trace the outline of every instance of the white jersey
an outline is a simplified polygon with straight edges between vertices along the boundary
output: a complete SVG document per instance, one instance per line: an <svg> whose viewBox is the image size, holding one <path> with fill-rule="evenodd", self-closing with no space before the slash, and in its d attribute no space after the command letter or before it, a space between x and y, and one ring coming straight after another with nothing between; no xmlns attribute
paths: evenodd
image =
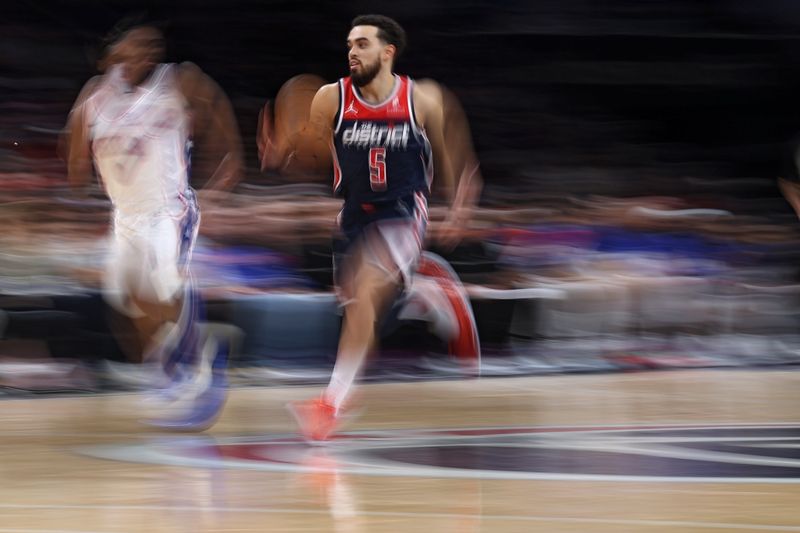
<svg viewBox="0 0 800 533"><path fill-rule="evenodd" d="M160 64L142 86L132 87L125 82L118 66L112 67L101 82L99 87L87 101L85 109L95 166L119 217L147 215L159 213L171 216L180 216L187 207L188 170L189 164L187 149L190 129L187 103L179 89L175 64Z"/></svg>

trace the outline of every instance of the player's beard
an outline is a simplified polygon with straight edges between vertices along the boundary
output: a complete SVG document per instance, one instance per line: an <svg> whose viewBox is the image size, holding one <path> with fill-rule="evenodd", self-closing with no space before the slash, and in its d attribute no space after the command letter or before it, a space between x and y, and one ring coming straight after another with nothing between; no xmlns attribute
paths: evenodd
<svg viewBox="0 0 800 533"><path fill-rule="evenodd" d="M351 73L351 78L354 84L359 87L363 87L370 83L377 75L379 73L381 66L380 60L376 59L374 63L368 65L363 63L361 64L362 68L358 73Z"/></svg>

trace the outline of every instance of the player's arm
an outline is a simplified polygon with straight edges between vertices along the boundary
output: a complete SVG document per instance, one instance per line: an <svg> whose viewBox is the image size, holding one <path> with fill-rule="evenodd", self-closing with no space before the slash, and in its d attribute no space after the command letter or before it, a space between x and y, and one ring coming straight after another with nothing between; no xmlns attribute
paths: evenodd
<svg viewBox="0 0 800 533"><path fill-rule="evenodd" d="M68 183L73 191L83 191L93 178L90 143L89 126L86 114L86 102L93 93L99 81L99 76L89 80L82 89L70 113L61 140L63 144L60 150L66 159L68 171Z"/></svg>
<svg viewBox="0 0 800 533"><path fill-rule="evenodd" d="M785 198L789 203L799 218L800 216L800 185L797 183L781 177L778 180L781 192Z"/></svg>
<svg viewBox="0 0 800 533"><path fill-rule="evenodd" d="M483 187L483 180L478 159L474 151L469 124L465 113L457 97L445 87L437 84L442 97L442 102L444 118L444 135L451 161L453 174L456 181L456 203L465 214L477 206Z"/></svg>
<svg viewBox="0 0 800 533"><path fill-rule="evenodd" d="M425 130L433 150L437 182L441 181L450 204L450 209L443 223L436 232L440 244L447 246L454 246L461 240L468 221L480 195L482 184L477 162L469 142L469 129L461 129L461 122L467 123L461 109L457 108L455 114L446 115L448 101L455 99L446 94L438 83L429 80L415 85L414 97L416 114ZM444 137L449 123L450 129L446 142ZM455 176L456 168L460 172L460 176ZM453 127L459 129L455 133Z"/></svg>
<svg viewBox="0 0 800 533"><path fill-rule="evenodd" d="M787 177L779 176L778 181L779 187L783 195L795 212L798 217L800 217L800 182L795 178L800 170L800 147L795 145L791 153L791 162L789 165L789 160L786 161L787 165L785 169L787 172Z"/></svg>
<svg viewBox="0 0 800 533"><path fill-rule="evenodd" d="M308 124L297 134L296 138L290 140L290 145L294 146L294 150L289 156L289 161L286 166L293 163L304 170L316 172L324 172L330 168L331 160L331 146L333 131L333 123L339 106L339 91L337 83L323 85L316 93L311 103Z"/></svg>
<svg viewBox="0 0 800 533"><path fill-rule="evenodd" d="M207 190L224 191L232 189L242 177L244 165L241 139L231 103L219 85L193 63L184 63L179 66L178 76L181 89L191 108L194 115L194 134L203 139L203 148L211 153L203 154L210 156L214 162L219 161L203 188Z"/></svg>
<svg viewBox="0 0 800 533"><path fill-rule="evenodd" d="M453 175L451 159L444 141L444 121L443 108L440 93L435 92L429 87L421 87L415 83L413 96L416 116L424 130L433 150L435 177L443 183L447 201L451 206L452 211L459 207L454 203L456 199L455 180Z"/></svg>

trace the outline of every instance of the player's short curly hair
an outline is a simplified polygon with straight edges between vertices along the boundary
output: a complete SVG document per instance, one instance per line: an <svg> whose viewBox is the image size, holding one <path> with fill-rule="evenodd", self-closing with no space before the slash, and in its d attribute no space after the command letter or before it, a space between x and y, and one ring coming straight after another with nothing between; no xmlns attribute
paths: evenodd
<svg viewBox="0 0 800 533"><path fill-rule="evenodd" d="M151 17L149 13L145 11L130 13L125 16L116 22L112 28L101 38L99 45L102 54L110 47L119 41L125 34L134 29L144 27L151 27L160 31L163 35L166 31L168 24L165 20L158 19Z"/></svg>
<svg viewBox="0 0 800 533"><path fill-rule="evenodd" d="M390 17L378 14L367 14L361 15L354 18L351 23L351 28L357 26L366 25L378 27L377 37L386 43L392 45L396 48L395 57L395 62L406 48L406 35L405 31L399 23Z"/></svg>

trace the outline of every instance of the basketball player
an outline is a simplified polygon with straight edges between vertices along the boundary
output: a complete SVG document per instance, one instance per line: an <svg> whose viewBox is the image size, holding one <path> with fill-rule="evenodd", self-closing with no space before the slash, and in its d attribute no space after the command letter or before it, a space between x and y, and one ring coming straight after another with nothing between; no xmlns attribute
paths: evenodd
<svg viewBox="0 0 800 533"><path fill-rule="evenodd" d="M434 164L452 202L454 194L451 164L444 144L441 94L393 72L394 63L405 47L405 32L396 21L381 15L364 15L354 18L347 40L350 76L320 87L313 98L307 126L299 134L292 156L305 167L318 170L332 144L335 193L345 199L338 223L347 244L335 271L338 294L344 306L344 318L336 362L329 385L320 398L289 405L302 433L308 440L324 440L334 431L350 400L353 386L376 339L376 326L405 287L411 286L413 274L418 267L428 218L427 209ZM461 294L452 294L451 302L457 303L457 325L467 337L474 356L478 357L477 335L469 306L461 290ZM451 209L452 219L461 222L463 194ZM455 278L440 265L428 265L431 274Z"/></svg>
<svg viewBox="0 0 800 533"><path fill-rule="evenodd" d="M189 143L215 139L207 145L219 163L206 185L206 190L228 190L236 184L242 171L242 154L238 131L230 104L218 85L193 64L163 64L164 38L157 26L141 19L128 19L112 30L101 66L105 73L88 81L75 103L68 122L68 175L71 186L80 189L91 181L93 167L113 205L112 245L105 275L105 294L112 305L133 319L146 351L142 359L159 360L173 381L163 399L175 409L154 423L169 427L190 428L207 426L219 412L224 400L225 352L211 336L201 340L197 324L201 316L200 302L192 286L188 265L200 221L196 196L189 184Z"/></svg>

